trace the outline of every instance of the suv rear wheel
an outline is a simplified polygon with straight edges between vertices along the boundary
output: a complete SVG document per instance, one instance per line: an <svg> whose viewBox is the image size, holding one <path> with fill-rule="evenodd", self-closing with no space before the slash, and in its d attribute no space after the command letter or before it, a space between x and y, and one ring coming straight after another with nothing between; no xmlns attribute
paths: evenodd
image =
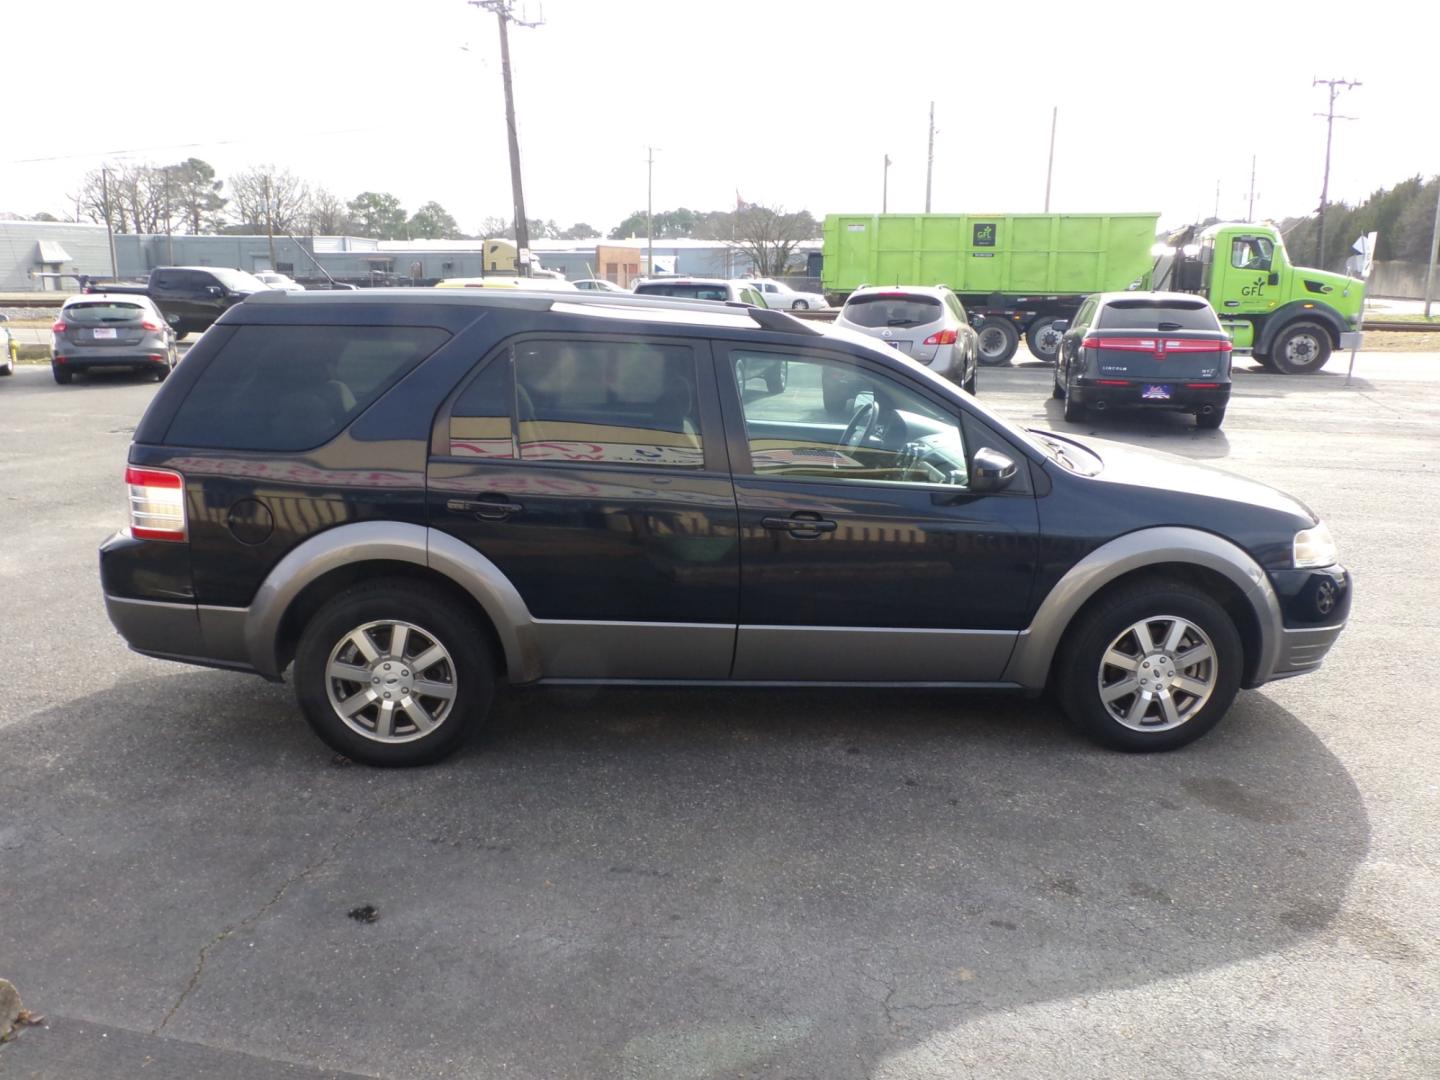
<svg viewBox="0 0 1440 1080"><path fill-rule="evenodd" d="M435 761L456 750L469 729L487 713L494 693L495 671L476 626L463 608L441 590L422 582L388 580L354 586L329 600L305 627L295 657L296 693L310 727L333 749L355 760L377 766L417 765Z"/></svg>
<svg viewBox="0 0 1440 1080"><path fill-rule="evenodd" d="M1099 743L1119 750L1143 752L1173 749L1195 740L1215 725L1227 711L1239 688L1243 651L1239 635L1229 615L1215 600L1189 585L1173 580L1141 582L1122 590L1082 614L1069 631L1055 671L1055 685L1063 710L1074 725Z"/></svg>

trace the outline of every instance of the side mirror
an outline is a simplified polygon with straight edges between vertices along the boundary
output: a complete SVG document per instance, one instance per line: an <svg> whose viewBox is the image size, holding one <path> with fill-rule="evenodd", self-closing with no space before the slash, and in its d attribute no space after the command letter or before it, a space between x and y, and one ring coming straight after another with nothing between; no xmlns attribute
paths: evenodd
<svg viewBox="0 0 1440 1080"><path fill-rule="evenodd" d="M9 317L1 312L0 314L0 323L7 322L9 321Z"/></svg>
<svg viewBox="0 0 1440 1080"><path fill-rule="evenodd" d="M969 489L974 493L986 493L999 491L1009 486L1018 470L1016 464L1008 455L988 447L980 447L972 458Z"/></svg>
<svg viewBox="0 0 1440 1080"><path fill-rule="evenodd" d="M1056 320L1051 323L1051 329L1058 333L1063 333L1069 328L1070 324L1068 320Z"/></svg>
<svg viewBox="0 0 1440 1080"><path fill-rule="evenodd" d="M1280 276L1277 271L1269 273L1267 281L1270 286L1277 286L1280 282Z"/></svg>
<svg viewBox="0 0 1440 1080"><path fill-rule="evenodd" d="M221 287L212 285L213 286L207 286L205 291L209 295L215 297L220 297L224 295L224 291Z"/></svg>

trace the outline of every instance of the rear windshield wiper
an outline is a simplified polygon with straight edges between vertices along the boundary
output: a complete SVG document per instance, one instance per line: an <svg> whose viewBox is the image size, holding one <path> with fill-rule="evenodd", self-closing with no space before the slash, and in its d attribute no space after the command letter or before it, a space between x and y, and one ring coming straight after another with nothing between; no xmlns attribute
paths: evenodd
<svg viewBox="0 0 1440 1080"><path fill-rule="evenodd" d="M1162 332L1172 332L1184 329L1182 323L1161 321L1157 324L1157 329Z"/></svg>

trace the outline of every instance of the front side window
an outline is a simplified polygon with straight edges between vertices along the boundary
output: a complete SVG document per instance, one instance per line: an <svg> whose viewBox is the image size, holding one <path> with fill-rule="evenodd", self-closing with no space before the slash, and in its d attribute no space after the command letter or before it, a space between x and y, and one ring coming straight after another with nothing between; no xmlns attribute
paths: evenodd
<svg viewBox="0 0 1440 1080"><path fill-rule="evenodd" d="M1237 237L1232 242L1232 266L1239 269L1267 271L1271 268L1273 257L1273 244L1267 237Z"/></svg>
<svg viewBox="0 0 1440 1080"><path fill-rule="evenodd" d="M547 341L526 341L513 349L519 457L523 460L613 464L699 469L705 465L698 409L696 357L687 346L626 341Z"/></svg>
<svg viewBox="0 0 1440 1080"><path fill-rule="evenodd" d="M314 448L334 437L391 385L449 339L444 330L421 327L324 326L280 326L240 325L205 367L177 411L163 441L169 445L245 450L292 451Z"/></svg>
<svg viewBox="0 0 1440 1080"><path fill-rule="evenodd" d="M830 358L789 356L762 351L737 349L731 352L732 370L741 399L753 472L758 476L967 487L968 471L965 442L957 419L897 380L846 361ZM826 407L826 400L845 400L845 419L836 421ZM767 379L766 374L783 367L785 378Z"/></svg>

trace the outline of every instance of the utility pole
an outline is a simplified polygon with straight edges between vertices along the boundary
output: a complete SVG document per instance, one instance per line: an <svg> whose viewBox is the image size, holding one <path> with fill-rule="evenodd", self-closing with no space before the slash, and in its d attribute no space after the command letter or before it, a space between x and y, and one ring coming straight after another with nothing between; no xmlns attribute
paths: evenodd
<svg viewBox="0 0 1440 1080"><path fill-rule="evenodd" d="M1214 217L1218 222L1220 215L1221 182L1217 177L1216 196Z"/></svg>
<svg viewBox="0 0 1440 1080"><path fill-rule="evenodd" d="M530 268L528 254L530 240L524 204L508 42L507 23L512 21L523 27L533 28L541 24L537 21L528 21L513 15L513 0L468 0L471 5L495 13L498 19L508 141L514 210L517 260L525 253L526 261L516 269L523 276L528 276Z"/></svg>
<svg viewBox="0 0 1440 1080"><path fill-rule="evenodd" d="M270 265L270 270L274 271L276 267L276 257L273 226L273 207L271 191L271 181L268 172L264 178L265 209Z"/></svg>
<svg viewBox="0 0 1440 1080"><path fill-rule="evenodd" d="M653 147L647 147L647 254L646 277L654 276L653 257Z"/></svg>
<svg viewBox="0 0 1440 1080"><path fill-rule="evenodd" d="M925 204L925 212L930 214L931 206L932 180L933 166L935 128L934 121L934 102L930 101L929 128Z"/></svg>
<svg viewBox="0 0 1440 1080"><path fill-rule="evenodd" d="M1433 293L1433 285L1437 256L1437 245L1440 245L1440 176L1435 179L1437 190L1437 204L1434 222L1432 229L1432 237L1428 254L1425 290L1425 301L1424 314L1426 318L1430 318Z"/></svg>
<svg viewBox="0 0 1440 1080"><path fill-rule="evenodd" d="M1346 116L1336 116L1334 109L1336 100L1341 90L1362 86L1361 82L1341 79L1321 80L1317 77L1312 80L1312 87L1325 84L1329 89L1329 101L1327 114L1314 114L1318 116L1324 115L1327 120L1327 135L1323 183L1318 215L1318 235L1315 267L1324 270L1325 215L1328 198L1328 186L1333 130L1333 121L1338 118L1352 120L1357 118Z"/></svg>
<svg viewBox="0 0 1440 1080"><path fill-rule="evenodd" d="M165 166L163 170L165 203L165 216L167 243L167 263L174 266L171 190L172 166Z"/></svg>
<svg viewBox="0 0 1440 1080"><path fill-rule="evenodd" d="M1252 166L1250 182L1249 203L1249 208L1247 214L1247 222L1254 222L1254 216L1255 183L1256 173L1256 156L1252 153Z"/></svg>
<svg viewBox="0 0 1440 1080"><path fill-rule="evenodd" d="M888 171L892 163L887 152L884 156L884 162L882 186L882 213L888 213Z"/></svg>
<svg viewBox="0 0 1440 1080"><path fill-rule="evenodd" d="M1049 159L1047 166L1047 175L1045 195L1044 212L1049 213L1050 204L1056 131L1058 116L1058 105L1052 108L1052 125L1050 139Z"/></svg>
<svg viewBox="0 0 1440 1080"><path fill-rule="evenodd" d="M108 243L112 274L112 278L118 277L118 271L111 205L108 182L108 167L102 165L102 195L106 220Z"/></svg>

